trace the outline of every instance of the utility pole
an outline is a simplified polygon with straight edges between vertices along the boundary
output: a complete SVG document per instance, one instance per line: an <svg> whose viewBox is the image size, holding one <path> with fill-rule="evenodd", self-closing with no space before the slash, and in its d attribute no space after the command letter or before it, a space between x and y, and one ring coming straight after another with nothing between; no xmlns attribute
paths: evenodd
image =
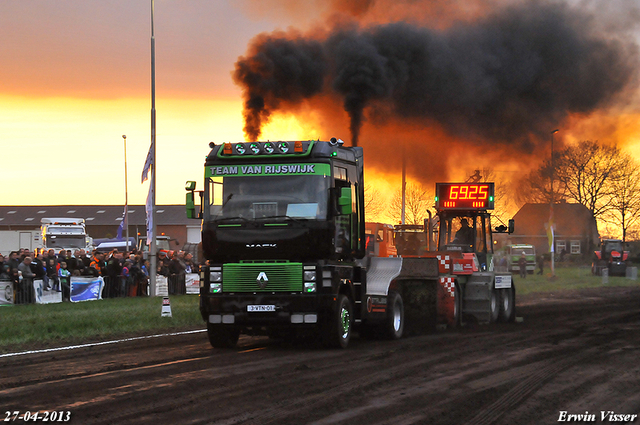
<svg viewBox="0 0 640 425"><path fill-rule="evenodd" d="M550 218L549 222L551 238L550 250L551 256L551 271L552 277L555 277L555 234L553 226L554 226L554 192L553 188L554 178L554 135L560 130L556 129L551 132L551 178L550 176L551 183L550 206Z"/></svg>

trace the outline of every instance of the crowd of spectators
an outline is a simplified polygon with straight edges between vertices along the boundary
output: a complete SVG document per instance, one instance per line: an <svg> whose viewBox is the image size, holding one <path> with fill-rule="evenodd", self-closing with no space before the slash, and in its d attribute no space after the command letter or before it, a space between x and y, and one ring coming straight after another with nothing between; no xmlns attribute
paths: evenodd
<svg viewBox="0 0 640 425"><path fill-rule="evenodd" d="M103 298L111 298L129 296L149 296L149 261L143 258L143 254L134 249L126 254L115 249L107 253L94 251L90 254L80 249L73 252L69 250L61 250L56 254L53 249L41 252L31 252L27 249L12 251L7 258L0 254L0 280L8 280L13 283L15 304L35 303L33 280L43 280L43 290L61 292L63 301L70 301L70 277L75 276L103 277L104 283ZM193 255L180 251L170 252L158 251L157 274L167 277L169 295L186 294L185 277L187 273L197 272L197 267L193 262Z"/></svg>

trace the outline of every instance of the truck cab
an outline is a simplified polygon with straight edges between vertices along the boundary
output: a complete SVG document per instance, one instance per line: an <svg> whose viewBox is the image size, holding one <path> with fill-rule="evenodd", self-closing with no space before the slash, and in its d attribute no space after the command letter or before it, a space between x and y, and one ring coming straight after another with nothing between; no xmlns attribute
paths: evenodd
<svg viewBox="0 0 640 425"><path fill-rule="evenodd" d="M354 320L360 317L359 291L361 272L355 261L365 256L365 240L363 168L363 148L343 146L339 139L328 141L294 141L212 144L204 169L204 188L199 193L201 201L200 209L195 205L195 182L187 182L187 217L202 219L202 248L209 265L202 270L200 309L203 319L207 322L210 342L215 347L234 345L240 332L251 334L277 334L290 332L292 328L323 328L322 335L328 345L346 346Z"/></svg>

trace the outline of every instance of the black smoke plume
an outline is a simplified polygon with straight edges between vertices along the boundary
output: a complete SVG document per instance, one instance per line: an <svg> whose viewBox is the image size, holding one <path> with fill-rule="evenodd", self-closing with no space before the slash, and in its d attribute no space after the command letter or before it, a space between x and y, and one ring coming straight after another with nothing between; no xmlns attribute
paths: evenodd
<svg viewBox="0 0 640 425"><path fill-rule="evenodd" d="M356 146L367 106L380 106L394 118L431 125L436 122L451 134L471 139L506 144L513 144L530 153L536 140L546 140L550 131L572 113L587 113L610 105L635 86L639 62L637 45L620 37L598 31L594 18L586 13L561 3L534 2L505 8L476 22L453 25L443 32L404 23L395 23L361 28L353 23L336 27L321 39L281 33L259 36L253 41L247 56L239 58L233 78L244 89L246 134L248 139L255 140L273 111L293 107L307 99L320 94L338 94L350 119L352 144Z"/></svg>

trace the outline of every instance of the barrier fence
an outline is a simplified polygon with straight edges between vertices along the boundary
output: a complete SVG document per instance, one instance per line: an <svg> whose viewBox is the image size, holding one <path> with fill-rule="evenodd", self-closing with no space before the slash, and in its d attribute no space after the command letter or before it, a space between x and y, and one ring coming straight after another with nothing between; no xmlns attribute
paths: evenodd
<svg viewBox="0 0 640 425"><path fill-rule="evenodd" d="M149 287L148 280L135 282L130 279L119 277L83 277L71 276L68 284L61 284L59 290L49 288L42 279L29 280L24 279L17 283L10 280L0 280L0 305L23 304L35 303L39 304L88 301L106 298L149 296ZM199 275L195 273L189 273L167 276L157 275L155 296L161 296L191 294L199 294Z"/></svg>

